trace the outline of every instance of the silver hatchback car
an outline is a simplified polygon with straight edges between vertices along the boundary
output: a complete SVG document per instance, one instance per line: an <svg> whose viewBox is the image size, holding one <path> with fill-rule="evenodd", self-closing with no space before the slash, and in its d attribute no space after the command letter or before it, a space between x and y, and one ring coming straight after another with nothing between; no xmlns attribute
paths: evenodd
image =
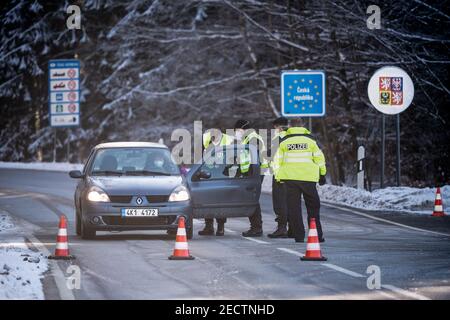
<svg viewBox="0 0 450 320"><path fill-rule="evenodd" d="M193 218L218 217L240 217L252 215L258 206L261 188L259 163L254 160L246 174L240 172L238 163L231 161L217 161L217 155L234 158L245 147L252 158L257 159L257 151L251 146L240 146L234 145L212 149L204 157L202 163L193 165L190 171L184 176L172 158L170 151L165 145L146 142L115 142L100 144L93 148L82 171L71 171L69 176L80 180L76 188L74 197L76 212L76 232L83 238L93 238L97 231L132 230L176 230L179 217L183 216L186 220L187 237L193 238Z"/></svg>

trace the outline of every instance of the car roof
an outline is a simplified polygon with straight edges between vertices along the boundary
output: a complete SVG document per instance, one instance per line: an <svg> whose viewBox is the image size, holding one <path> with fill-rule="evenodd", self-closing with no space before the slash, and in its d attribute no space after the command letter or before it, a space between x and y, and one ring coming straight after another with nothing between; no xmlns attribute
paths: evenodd
<svg viewBox="0 0 450 320"><path fill-rule="evenodd" d="M162 148L166 149L168 148L166 145L158 143L148 142L107 142L109 143L105 143L99 144L94 147L95 149L106 148L115 148L134 147L143 147Z"/></svg>

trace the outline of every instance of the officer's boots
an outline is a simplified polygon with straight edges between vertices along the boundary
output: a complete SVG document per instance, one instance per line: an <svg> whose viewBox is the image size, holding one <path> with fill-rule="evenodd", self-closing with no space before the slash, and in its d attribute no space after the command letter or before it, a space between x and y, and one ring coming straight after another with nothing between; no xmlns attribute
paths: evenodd
<svg viewBox="0 0 450 320"><path fill-rule="evenodd" d="M205 221L205 225L204 229L199 231L198 234L204 236L214 235L214 220L208 220L210 219L206 220Z"/></svg>
<svg viewBox="0 0 450 320"><path fill-rule="evenodd" d="M224 223L222 222L218 222L216 233L216 236L224 236Z"/></svg>
<svg viewBox="0 0 450 320"><path fill-rule="evenodd" d="M247 237L261 237L263 234L263 232L261 228L255 228L251 227L249 230L242 233L242 236Z"/></svg>
<svg viewBox="0 0 450 320"><path fill-rule="evenodd" d="M272 233L268 234L268 237L271 238L287 238L288 236L288 234L286 226L281 226L283 225L278 224L278 226L276 230Z"/></svg>

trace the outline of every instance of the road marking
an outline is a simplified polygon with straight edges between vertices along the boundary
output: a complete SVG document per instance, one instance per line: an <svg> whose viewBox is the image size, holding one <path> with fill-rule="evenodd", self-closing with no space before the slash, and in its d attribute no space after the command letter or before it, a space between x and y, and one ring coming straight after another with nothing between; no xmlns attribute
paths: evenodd
<svg viewBox="0 0 450 320"><path fill-rule="evenodd" d="M432 300L425 296L396 287L392 285L387 284L380 287L390 290L396 293L401 294L410 298L421 300ZM365 276L359 273L343 268L333 264L327 263L320 263L324 266L353 277L360 278L365 278ZM303 256L302 254L296 251L286 248L276 248L281 251L282 251L298 256ZM383 295L392 299L397 299L397 298L387 293L377 290L377 292Z"/></svg>
<svg viewBox="0 0 450 320"><path fill-rule="evenodd" d="M241 237L250 241L251 241L262 244L271 244L268 242L260 240L250 237Z"/></svg>
<svg viewBox="0 0 450 320"><path fill-rule="evenodd" d="M83 271L87 274L89 274L100 279L104 281L110 282L111 283L120 284L123 282L116 280L112 279L101 275L85 267L84 266Z"/></svg>
<svg viewBox="0 0 450 320"><path fill-rule="evenodd" d="M375 217L371 215L360 212L359 212L346 208L330 204L325 202L324 205L333 208L340 210L349 212L358 215L375 220L387 223L405 228L416 231L433 234L443 236L450 237L450 234L434 231L419 228L406 225L400 223L377 217Z"/></svg>
<svg viewBox="0 0 450 320"><path fill-rule="evenodd" d="M334 270L348 275L354 277L358 278L365 277L365 276L361 274L338 266L333 264L327 263L322 263L323 266L330 268Z"/></svg>
<svg viewBox="0 0 450 320"><path fill-rule="evenodd" d="M44 244L39 240L32 234L32 230L36 230L37 226L27 221L18 218L9 212L3 209L5 211L12 217L17 224L16 224L22 232L22 235L30 241L26 243L33 246L44 254L44 256L50 256L51 254ZM56 260L48 260L49 265L51 265L51 275L53 276L59 295L62 300L75 300L75 298L72 291L67 288L66 282L66 278L64 274Z"/></svg>
<svg viewBox="0 0 450 320"><path fill-rule="evenodd" d="M393 295L388 293L381 290L377 290L376 292L390 299L395 300L400 300L395 296Z"/></svg>
<svg viewBox="0 0 450 320"><path fill-rule="evenodd" d="M303 254L300 253L296 251L286 248L277 248L278 250L293 254L294 255L301 257L303 257Z"/></svg>
<svg viewBox="0 0 450 320"><path fill-rule="evenodd" d="M236 233L236 231L226 228L224 230L229 233Z"/></svg>
<svg viewBox="0 0 450 320"><path fill-rule="evenodd" d="M395 286L386 284L387 285L381 285L381 287L392 291L396 293L401 294L410 298L413 298L419 300L431 300L431 299L427 297L417 293L412 292L396 287Z"/></svg>

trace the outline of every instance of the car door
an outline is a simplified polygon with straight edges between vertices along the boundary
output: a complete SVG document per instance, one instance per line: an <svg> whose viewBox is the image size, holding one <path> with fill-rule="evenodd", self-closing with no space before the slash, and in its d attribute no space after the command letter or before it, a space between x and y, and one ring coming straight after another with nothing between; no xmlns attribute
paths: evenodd
<svg viewBox="0 0 450 320"><path fill-rule="evenodd" d="M205 156L202 164L194 165L186 177L188 186L190 190L194 217L201 218L243 217L252 215L259 204L259 199L261 191L261 180L258 153L255 147L250 145L232 145L228 146L219 146L209 151ZM244 154L250 157L250 165L249 170L243 173L241 159Z"/></svg>

